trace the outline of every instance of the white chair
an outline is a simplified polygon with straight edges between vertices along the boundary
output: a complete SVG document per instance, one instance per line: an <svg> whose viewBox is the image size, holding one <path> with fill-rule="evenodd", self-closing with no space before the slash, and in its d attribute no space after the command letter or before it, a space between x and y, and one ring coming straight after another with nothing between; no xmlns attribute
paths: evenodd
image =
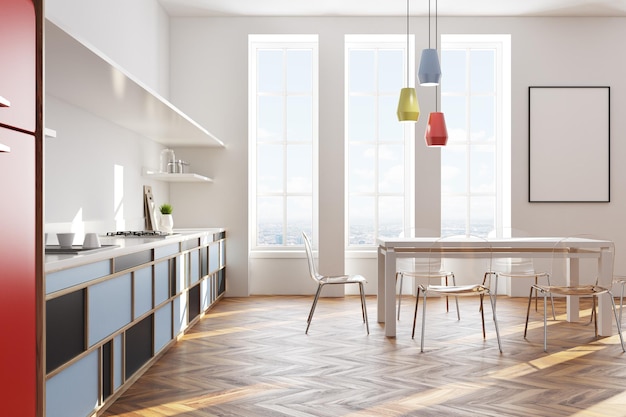
<svg viewBox="0 0 626 417"><path fill-rule="evenodd" d="M424 352L424 340L426 321L426 304L428 295L434 294L435 295L460 297L477 296L480 300L480 311L482 322L483 339L486 337L483 302L484 297L488 296L491 302L493 319L496 333L499 351L502 353L501 343L496 315L495 302L495 298L497 291L497 286L493 292L490 288L492 274L485 272L482 278L482 284L459 285L427 285L419 284L417 294L414 316L412 338L414 338L419 300L421 295L423 299L422 314L421 342L420 346L421 352ZM491 250L487 240L476 237L468 237L467 241L481 241L487 249L484 253L475 252L477 257L484 261L486 265L482 270L487 271L491 271ZM429 258L440 258L444 252L445 248L451 246L446 243L446 238L442 238L436 242L431 246ZM477 277L475 282L481 282L481 278ZM460 242L460 249L464 245Z"/></svg>
<svg viewBox="0 0 626 417"><path fill-rule="evenodd" d="M444 269L440 259L432 260L429 264L429 259L415 258L398 258L397 263L396 282L399 282L397 316L398 321L400 319L400 315L402 295L403 281L404 277L410 277L417 281L422 280L426 280L429 284L432 279L439 280L440 285L443 280L446 286L450 282L447 280L451 277L453 285L456 285L454 273ZM460 318L458 299L455 299L458 319ZM446 311L449 311L448 297L446 297Z"/></svg>
<svg viewBox="0 0 626 417"><path fill-rule="evenodd" d="M367 281L362 275L347 275L327 276L319 274L315 264L310 241L307 235L303 232L302 234L307 255L310 277L318 286L310 312L307 321L307 325L305 333L308 334L308 332L317 303L322 289L326 285L337 285L358 284L360 292L362 313L363 321L365 322L368 335L369 333L369 327L365 300L364 285Z"/></svg>
<svg viewBox="0 0 626 417"><path fill-rule="evenodd" d="M527 333L532 295L533 291L537 292L543 297L544 307L543 322L544 320L544 351L547 352L547 297L560 296L568 296L589 297L593 297L591 318L595 325L595 336L598 337L596 304L596 298L603 294L608 294L611 301L613 311L620 339L622 350L626 352L623 339L621 332L621 321L617 314L615 302L610 289L597 285L597 276L594 280L595 284L582 284L575 286L551 286L533 285L530 290L524 334L524 338L527 338ZM566 258L558 254L569 251L567 243L568 238L564 238L555 245L553 250L552 271L552 277L558 271L563 271L567 268L557 268L556 263L560 261L564 261Z"/></svg>

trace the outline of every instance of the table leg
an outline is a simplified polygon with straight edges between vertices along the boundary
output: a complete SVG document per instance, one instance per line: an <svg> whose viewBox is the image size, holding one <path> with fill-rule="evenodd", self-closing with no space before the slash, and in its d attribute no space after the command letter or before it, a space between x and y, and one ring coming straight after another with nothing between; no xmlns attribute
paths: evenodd
<svg viewBox="0 0 626 417"><path fill-rule="evenodd" d="M567 260L567 268L566 275L567 279L566 286L575 286L579 285L579 267L580 263L578 258L569 257ZM566 307L567 305L567 321L574 322L579 320L579 296L567 296Z"/></svg>
<svg viewBox="0 0 626 417"><path fill-rule="evenodd" d="M388 337L396 337L396 322L395 305L396 285L395 281L396 265L396 259L397 259L395 251L391 250L387 250L385 260L385 272L384 277L385 295L384 293L385 304L384 308L385 314L385 335Z"/></svg>
<svg viewBox="0 0 626 417"><path fill-rule="evenodd" d="M611 301L608 294L605 294L599 297L598 316L598 332L600 336L612 336L612 312ZM609 248L602 248L600 257L598 260L598 281L599 285L610 289L612 285L613 263L613 251Z"/></svg>
<svg viewBox="0 0 626 417"><path fill-rule="evenodd" d="M377 320L380 324L385 322L385 259L386 261L385 250L379 246L378 251L378 271L377 294Z"/></svg>

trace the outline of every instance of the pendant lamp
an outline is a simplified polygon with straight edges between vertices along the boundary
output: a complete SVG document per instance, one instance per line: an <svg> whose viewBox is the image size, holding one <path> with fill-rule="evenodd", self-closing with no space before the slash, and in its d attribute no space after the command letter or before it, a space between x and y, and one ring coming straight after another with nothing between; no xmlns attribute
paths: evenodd
<svg viewBox="0 0 626 417"><path fill-rule="evenodd" d="M429 32L429 48L422 51L418 73L420 85L425 86L438 86L441 78L441 70L436 47L432 50L431 45L431 30L430 26L431 18L431 11L430 7L431 1L429 0L428 26ZM435 15L435 26L437 23L437 11ZM436 8L437 9L437 0L435 0Z"/></svg>
<svg viewBox="0 0 626 417"><path fill-rule="evenodd" d="M448 139L448 135L446 126L445 119L443 112L431 112L429 115L428 121L425 133L425 138L427 146L431 147L444 146L447 144Z"/></svg>
<svg viewBox="0 0 626 417"><path fill-rule="evenodd" d="M406 87L401 89L401 91L397 109L397 117L400 122L417 122L420 112L419 105L415 88L409 86L409 0L407 0L407 41L406 50L407 74Z"/></svg>

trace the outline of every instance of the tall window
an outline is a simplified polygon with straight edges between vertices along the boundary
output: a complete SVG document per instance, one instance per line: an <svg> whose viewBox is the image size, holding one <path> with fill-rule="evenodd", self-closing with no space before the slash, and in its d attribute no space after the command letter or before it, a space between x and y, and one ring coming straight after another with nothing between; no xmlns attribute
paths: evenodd
<svg viewBox="0 0 626 417"><path fill-rule="evenodd" d="M412 150L413 125L406 127L397 120L396 112L399 93L406 80L406 35L353 35L346 37L346 99L346 194L348 247L356 248L373 247L378 237L397 237L403 232L410 220L412 181L410 157ZM413 74L413 57L410 55L410 73ZM412 39L408 50L413 52Z"/></svg>
<svg viewBox="0 0 626 417"><path fill-rule="evenodd" d="M510 226L510 67L510 35L442 35L442 65L441 100L450 139L441 154L441 226L443 236L453 234L466 234L485 236L494 230L501 231Z"/></svg>
<svg viewBox="0 0 626 417"><path fill-rule="evenodd" d="M258 249L284 249L302 244L301 231L311 234L316 226L317 169L318 104L318 46L317 35L250 35L249 40L249 119L249 175L251 247Z"/></svg>

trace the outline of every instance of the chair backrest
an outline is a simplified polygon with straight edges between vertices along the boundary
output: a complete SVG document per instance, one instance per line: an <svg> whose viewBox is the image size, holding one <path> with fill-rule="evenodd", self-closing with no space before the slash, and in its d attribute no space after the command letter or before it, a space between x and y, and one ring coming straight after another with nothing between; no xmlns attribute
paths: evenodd
<svg viewBox="0 0 626 417"><path fill-rule="evenodd" d="M317 283L321 277L321 276L317 271L315 264L312 250L310 241L308 237L305 232L302 232L303 239L307 256L309 269L309 274L311 279Z"/></svg>
<svg viewBox="0 0 626 417"><path fill-rule="evenodd" d="M501 258L497 257L492 259L492 265L493 271L500 272L518 274L534 274L535 272L534 263L532 258ZM502 232L504 237L528 237L529 234L518 229L510 228L505 228ZM497 237L496 231L493 230L488 234L488 238L493 238Z"/></svg>
<svg viewBox="0 0 626 417"><path fill-rule="evenodd" d="M493 258L492 263L493 271L500 272L508 273L529 274L534 274L535 272L534 263L532 258Z"/></svg>
<svg viewBox="0 0 626 417"><path fill-rule="evenodd" d="M424 275L433 274L438 274L444 271L443 260L439 258L431 257L433 258L397 258L397 271L408 272L413 272L420 273Z"/></svg>
<svg viewBox="0 0 626 417"><path fill-rule="evenodd" d="M432 244L429 250L429 263L436 266L443 258L452 257L451 262L454 262L454 270L457 282L473 283L481 283L484 278L484 273L491 270L492 266L492 248L487 239L476 236L455 235L440 238ZM463 254L458 256L452 255L445 255L446 249L450 249L459 250ZM481 251L463 251L464 247L476 245L484 249ZM489 287L490 282L486 283Z"/></svg>
<svg viewBox="0 0 626 417"><path fill-rule="evenodd" d="M550 271L553 285L565 285L568 268L567 262L568 258L564 253L570 251L570 246L569 242L573 240L588 239L608 240L600 236L592 234L576 234L560 239L553 247L552 259ZM598 284L598 264L594 258L589 258L589 262L583 262L584 258L582 258L579 265L580 285ZM615 244L611 240L608 249L613 255L613 264L610 265L610 273L612 276L615 260Z"/></svg>

